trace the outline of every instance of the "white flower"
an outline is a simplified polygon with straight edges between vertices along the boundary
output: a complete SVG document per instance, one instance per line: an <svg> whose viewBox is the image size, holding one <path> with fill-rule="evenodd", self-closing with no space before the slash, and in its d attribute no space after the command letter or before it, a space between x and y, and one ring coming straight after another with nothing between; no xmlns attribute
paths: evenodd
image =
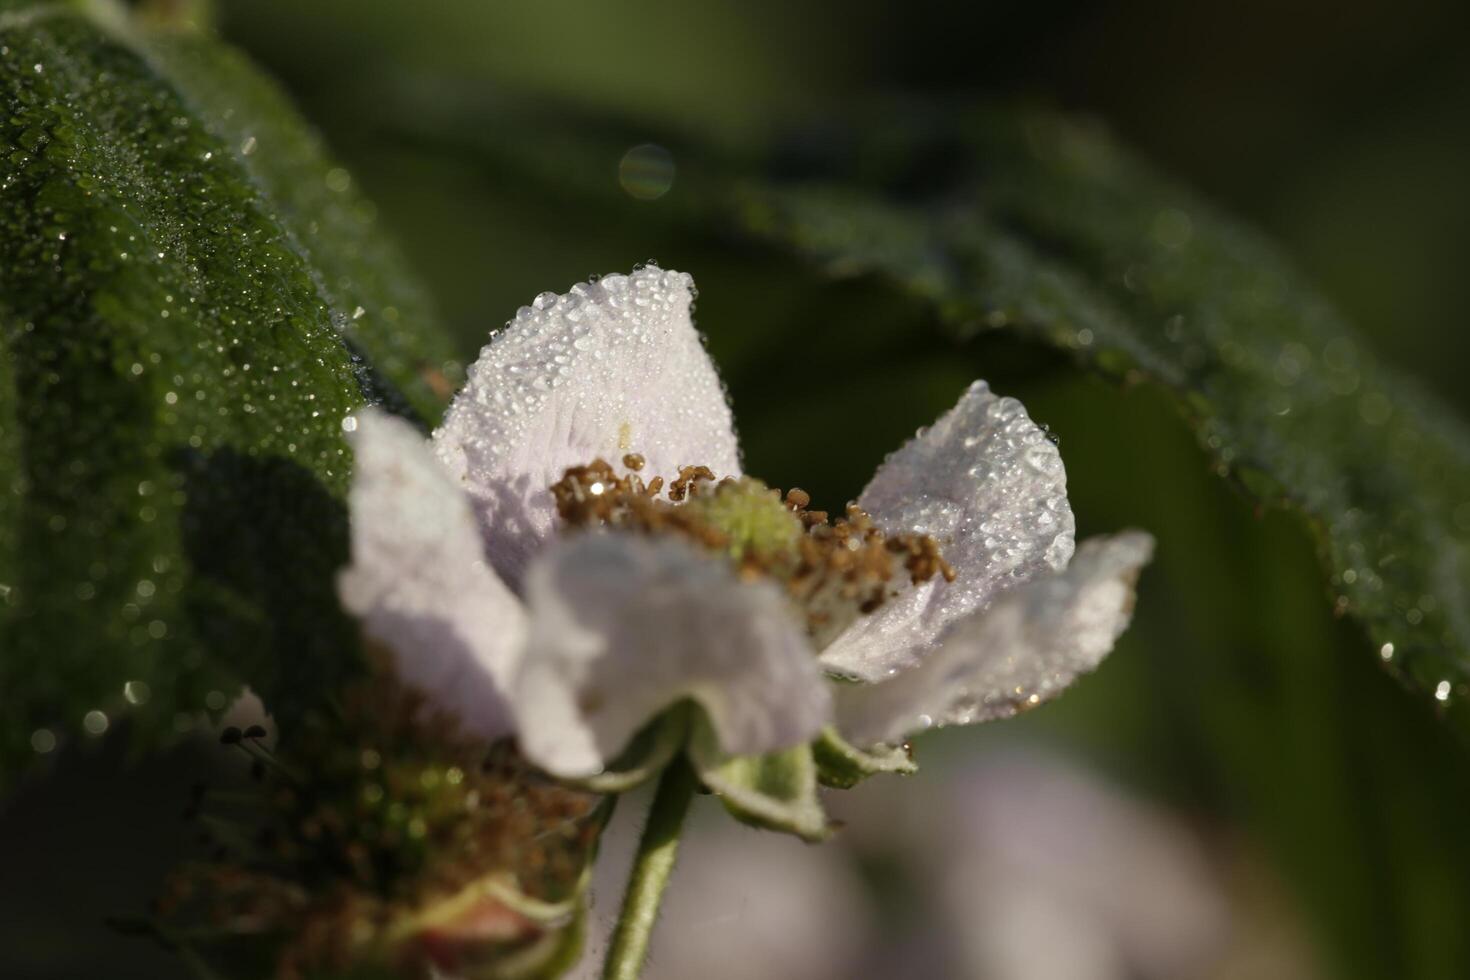
<svg viewBox="0 0 1470 980"><path fill-rule="evenodd" d="M1051 696L1100 661L1130 618L1135 575L1151 553L1151 538L1136 532L1086 542L1073 558L1073 523L1058 451L1017 403L974 383L954 409L886 460L857 502L885 532L930 534L956 572L955 581L896 582L887 602L853 622L821 651L777 582L739 574L733 562L681 538L613 530L560 534L552 487L571 467L640 454L640 479L673 481L686 464L702 464L722 478L741 475L738 447L724 390L690 318L691 277L650 267L538 297L487 344L430 443L402 420L366 408L351 435L357 458L351 497L352 565L341 575L340 595L369 635L391 651L399 674L484 737L516 734L526 755L550 772L571 777L598 773L661 710L689 698L705 712L722 751L740 757L803 744L830 723L861 745L888 741L930 724L965 723L1005 715ZM830 674L867 683L831 684Z"/></svg>

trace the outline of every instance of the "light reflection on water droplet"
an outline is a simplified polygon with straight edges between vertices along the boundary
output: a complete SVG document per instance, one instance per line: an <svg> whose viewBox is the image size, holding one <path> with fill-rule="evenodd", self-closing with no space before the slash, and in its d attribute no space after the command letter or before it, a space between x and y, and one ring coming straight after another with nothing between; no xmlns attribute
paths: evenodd
<svg viewBox="0 0 1470 980"><path fill-rule="evenodd" d="M665 147L649 143L632 147L624 155L619 163L618 178L622 189L630 196L638 200L651 201L662 197L671 189L676 173L676 167L671 153Z"/></svg>
<svg viewBox="0 0 1470 980"><path fill-rule="evenodd" d="M108 716L100 710L94 709L85 715L83 721L83 728L89 735L99 736L105 733L109 726Z"/></svg>
<svg viewBox="0 0 1470 980"><path fill-rule="evenodd" d="M1441 680L1435 688L1434 697L1441 702L1447 702L1451 692L1452 684L1447 680Z"/></svg>
<svg viewBox="0 0 1470 980"><path fill-rule="evenodd" d="M48 729L42 728L34 731L31 736L30 743L34 751L40 754L47 754L54 750L57 744L56 736Z"/></svg>

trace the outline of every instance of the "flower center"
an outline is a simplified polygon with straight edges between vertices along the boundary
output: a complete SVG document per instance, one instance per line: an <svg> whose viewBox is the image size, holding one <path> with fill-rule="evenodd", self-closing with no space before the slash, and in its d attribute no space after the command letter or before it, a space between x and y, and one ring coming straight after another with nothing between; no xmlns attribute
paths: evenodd
<svg viewBox="0 0 1470 980"><path fill-rule="evenodd" d="M900 571L914 585L939 576L951 582L955 575L931 536L914 534L885 534L862 509L850 504L843 517L832 520L827 513L810 509L810 495L795 487L784 495L753 477L719 479L705 466L684 466L665 491L660 476L645 483L639 474L645 464L642 456L632 452L623 457L623 475L602 459L569 469L551 488L560 516L571 528L612 527L652 534L677 534L705 549L726 556L744 578L766 578L781 584L804 620L815 645L821 650L858 616L877 610L898 588Z"/></svg>
<svg viewBox="0 0 1470 980"><path fill-rule="evenodd" d="M720 482L707 489L702 487L690 495L684 506L696 521L713 528L726 538L725 548L731 561L740 566L748 564L766 572L787 571L798 554L799 543L804 530L802 523L790 506L783 501L779 492L752 478L743 477Z"/></svg>

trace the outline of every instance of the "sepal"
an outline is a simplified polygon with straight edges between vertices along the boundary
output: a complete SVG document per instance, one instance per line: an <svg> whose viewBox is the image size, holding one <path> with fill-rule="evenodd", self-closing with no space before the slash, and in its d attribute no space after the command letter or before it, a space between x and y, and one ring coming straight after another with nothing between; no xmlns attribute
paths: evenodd
<svg viewBox="0 0 1470 980"><path fill-rule="evenodd" d="M684 746L688 738L690 707L685 702L661 714L639 732L625 750L600 773L590 776L564 780L567 784L602 794L620 794L636 788L661 772Z"/></svg>
<svg viewBox="0 0 1470 980"><path fill-rule="evenodd" d="M885 773L908 775L917 772L918 767L907 745L890 745L882 744L861 750L845 740L834 727L828 725L811 745L819 782L824 786L848 790L870 776Z"/></svg>
<svg viewBox="0 0 1470 980"><path fill-rule="evenodd" d="M737 819L755 826L792 834L810 842L821 841L830 835L830 827L818 797L817 767L811 746L805 743L782 751L760 755L733 757L721 752L714 734L707 722L702 720L695 724L689 747L690 760L703 783Z"/></svg>
<svg viewBox="0 0 1470 980"><path fill-rule="evenodd" d="M590 863L572 893L558 901L545 901L523 894L513 880L493 875L412 918L401 921L384 941L378 954L367 959L398 964L425 964L437 974L469 980L549 980L560 975L579 958L585 935L586 899Z"/></svg>

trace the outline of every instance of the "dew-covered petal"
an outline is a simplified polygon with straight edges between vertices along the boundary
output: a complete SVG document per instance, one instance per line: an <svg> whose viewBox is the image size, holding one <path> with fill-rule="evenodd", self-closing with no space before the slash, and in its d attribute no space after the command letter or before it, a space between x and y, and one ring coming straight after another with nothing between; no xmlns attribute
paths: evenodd
<svg viewBox="0 0 1470 980"><path fill-rule="evenodd" d="M507 685L525 635L525 612L520 602L488 566L471 506L423 437L406 422L371 408L359 412L351 439L357 461L350 494L352 561L338 579L343 606L359 617L368 636L388 649L399 678L427 693L433 706L457 713L467 730L488 738L510 733L513 720L506 699Z"/></svg>
<svg viewBox="0 0 1470 980"><path fill-rule="evenodd" d="M989 607L954 625L930 655L915 667L876 685L840 685L836 711L839 730L857 745L892 742L933 725L967 724L1008 716L1055 696L1081 674L1094 669L1111 648L1132 617L1137 575L1152 555L1153 539L1144 532L1132 531L1085 541L1065 571L1046 575L1005 593Z"/></svg>
<svg viewBox="0 0 1470 980"><path fill-rule="evenodd" d="M1074 518L1067 500L1065 471L1057 448L1016 399L996 396L984 381L976 381L949 412L893 454L881 466L857 502L881 528L889 533L912 532L933 536L958 577L949 584L938 577L914 587L906 587L872 615L859 618L825 650L822 660L831 670L874 682L916 662L950 624L989 605L1003 591L1064 567L1074 551Z"/></svg>
<svg viewBox="0 0 1470 980"><path fill-rule="evenodd" d="M729 563L683 542L614 532L580 533L556 541L529 567L524 590L531 613L530 637L513 696L522 749L535 763L560 776L581 777L599 772L658 711L690 698L706 712L722 749L732 755L762 754L798 744L814 736L830 716L829 687L801 629L780 592L768 582L740 582Z"/></svg>
<svg viewBox="0 0 1470 980"><path fill-rule="evenodd" d="M628 452L644 456L643 479L675 477L681 465L707 465L719 476L739 475L738 448L724 389L690 317L694 283L689 275L648 266L628 275L611 275L575 286L562 297L547 292L523 309L485 346L434 438L437 451L474 500L494 566L511 582L518 583L526 563L551 531L556 513L548 488L570 467L601 458L617 467Z"/></svg>

